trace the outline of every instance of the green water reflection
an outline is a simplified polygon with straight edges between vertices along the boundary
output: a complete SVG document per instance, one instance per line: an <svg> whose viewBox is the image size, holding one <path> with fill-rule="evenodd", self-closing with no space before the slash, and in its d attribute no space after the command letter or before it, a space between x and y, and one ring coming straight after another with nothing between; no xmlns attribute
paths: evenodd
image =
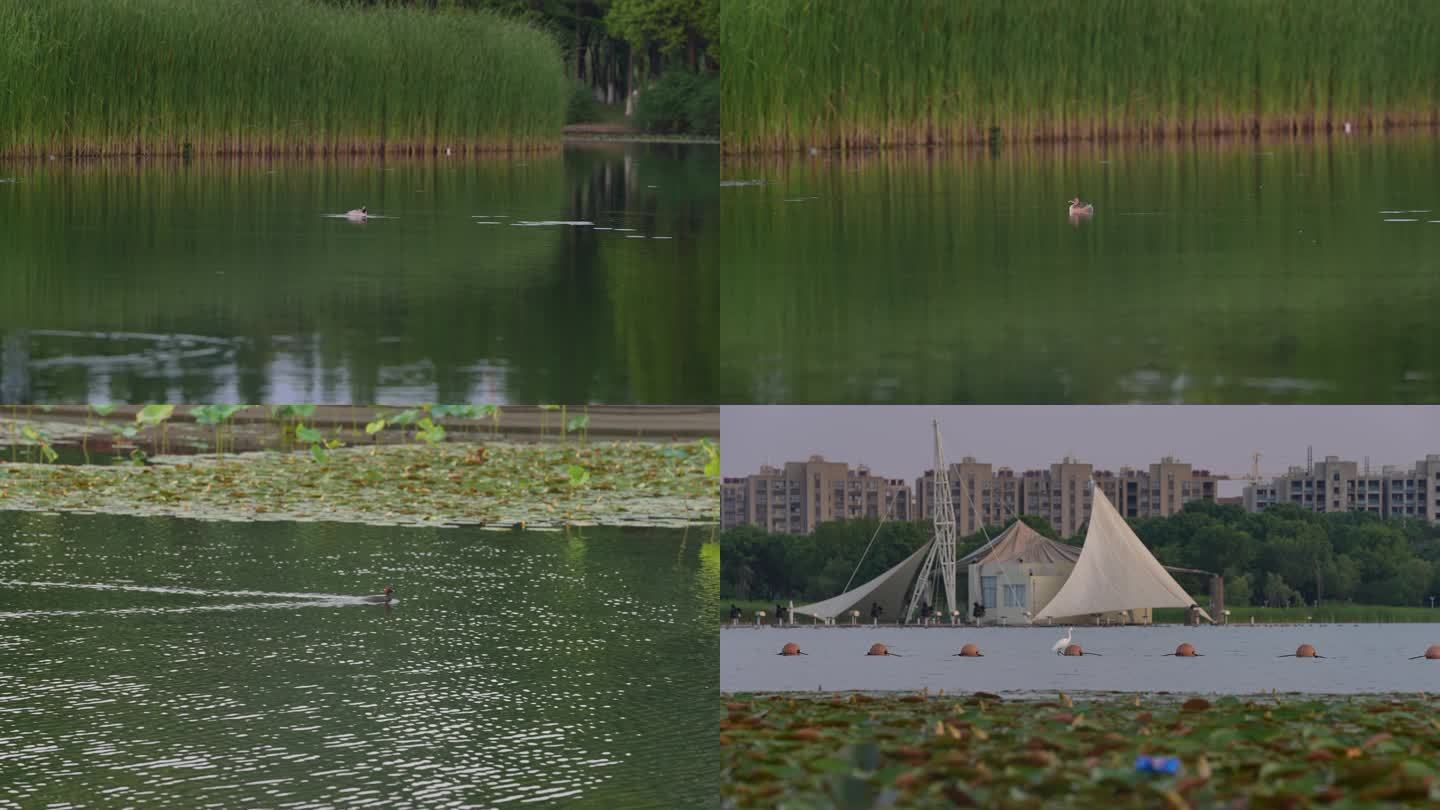
<svg viewBox="0 0 1440 810"><path fill-rule="evenodd" d="M718 578L706 532L586 529L583 539L556 534L374 528L332 524L216 524L171 519L0 512L0 696L1 782L5 799L30 807L60 802L157 806L332 806L369 803L492 807L510 800L579 798L596 807L699 807L716 805L718 793L713 699L718 690ZM345 595L374 593L393 582L400 599L392 608L350 601Z"/></svg>
<svg viewBox="0 0 1440 810"><path fill-rule="evenodd" d="M764 180L762 184L722 188L723 273L720 387L723 401L1068 403L1073 402L1432 402L1440 400L1440 331L1433 328L1440 290L1440 142L1429 139L1365 143L1210 144L1182 147L1009 148L990 151L914 151L847 159L823 155L725 163L727 181ZM1065 202L1077 194L1096 205L1093 219L1071 223Z"/></svg>
<svg viewBox="0 0 1440 810"><path fill-rule="evenodd" d="M719 151L711 145L571 145L558 154L469 160L29 162L0 163L0 199L0 398L9 401L490 401L701 402L715 399ZM384 217L361 223L327 216L363 206ZM516 227L516 221L588 221L608 230L566 225Z"/></svg>

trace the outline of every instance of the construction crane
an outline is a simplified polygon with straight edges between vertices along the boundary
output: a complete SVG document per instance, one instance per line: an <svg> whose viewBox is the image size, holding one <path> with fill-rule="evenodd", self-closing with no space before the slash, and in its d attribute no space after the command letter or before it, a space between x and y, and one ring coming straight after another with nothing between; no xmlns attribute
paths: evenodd
<svg viewBox="0 0 1440 810"><path fill-rule="evenodd" d="M1261 469L1262 452L1256 450L1251 453L1251 463L1247 472L1243 474L1236 474L1212 471L1216 478L1222 480L1238 480L1258 484L1267 482L1279 476L1263 473Z"/></svg>

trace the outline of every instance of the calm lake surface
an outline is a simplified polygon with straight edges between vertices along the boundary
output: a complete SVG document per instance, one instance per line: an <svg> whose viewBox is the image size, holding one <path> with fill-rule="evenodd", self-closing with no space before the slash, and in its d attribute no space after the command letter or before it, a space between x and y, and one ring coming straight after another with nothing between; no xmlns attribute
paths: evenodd
<svg viewBox="0 0 1440 810"><path fill-rule="evenodd" d="M1440 140L1361 141L1337 139L1329 143L1209 143L1180 147L1003 147L998 150L899 151L845 158L825 155L725 162L720 214L724 239L720 394L725 402L970 402L991 403L1232 402L1403 403L1440 401L1440 332L1433 323L1440 296ZM1094 205L1093 219L1071 223L1066 202L1077 195Z"/></svg>
<svg viewBox="0 0 1440 810"><path fill-rule="evenodd" d="M1058 657L1050 648L1067 631L1063 628L905 629L828 628L734 629L721 632L721 691L728 692L843 690L929 690L1009 692L1096 691L1100 690L1238 694L1279 691L1326 693L1433 691L1440 687L1440 661L1405 660L1440 642L1440 624L1388 624L1380 625L1239 626L1190 628L1181 626L1075 628L1073 638L1088 654L1082 657ZM1278 658L1304 643L1311 643L1325 659ZM1194 644L1201 658L1168 657L1182 641ZM777 651L792 640L808 655L782 658ZM985 657L963 658L951 655L973 641ZM869 657L864 653L878 641L899 657Z"/></svg>
<svg viewBox="0 0 1440 810"><path fill-rule="evenodd" d="M318 523L213 524L171 519L0 513L0 786L0 807L71 805L318 807L378 805L485 806L542 799L580 799L586 807L713 807L718 793L713 700L717 687L718 550L697 532L585 530L586 540L552 534L378 528ZM393 582L400 600L389 609L347 597L377 591Z"/></svg>
<svg viewBox="0 0 1440 810"><path fill-rule="evenodd" d="M0 401L497 402L714 402L716 396L718 285L718 146L674 144L584 144L546 155L418 160L121 160L0 163ZM363 206L376 216L359 222L333 216Z"/></svg>

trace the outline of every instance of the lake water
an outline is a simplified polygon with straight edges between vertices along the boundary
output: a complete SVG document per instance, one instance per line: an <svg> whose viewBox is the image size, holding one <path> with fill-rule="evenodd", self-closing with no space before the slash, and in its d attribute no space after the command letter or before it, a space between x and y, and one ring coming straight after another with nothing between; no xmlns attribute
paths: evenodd
<svg viewBox="0 0 1440 810"><path fill-rule="evenodd" d="M674 144L585 144L544 155L414 160L127 160L0 162L0 401L495 402L715 402L718 289L718 146ZM376 217L358 222L335 216L363 205Z"/></svg>
<svg viewBox="0 0 1440 810"><path fill-rule="evenodd" d="M713 700L717 686L718 549L695 532L586 529L584 539L556 534L400 529L314 523L214 524L172 519L0 513L0 807L82 805L321 807L378 805L489 806L548 798L578 799L593 807L697 807L714 805L719 791ZM400 600L389 609L349 597L377 591L393 582Z"/></svg>
<svg viewBox="0 0 1440 810"><path fill-rule="evenodd" d="M1209 142L1194 146L1003 147L998 150L919 150L725 161L720 203L724 238L720 388L725 402L943 402L948 403L1277 402L1412 403L1440 401L1440 331L1432 327L1440 296L1440 143L1429 138L1372 142L1256 143ZM1077 195L1095 206L1092 219L1071 223L1066 202Z"/></svg>
<svg viewBox="0 0 1440 810"><path fill-rule="evenodd" d="M1143 627L1079 627L1072 637L1088 654L1081 657L1057 657L1051 646L1067 632L1064 628L855 628L727 629L721 633L720 687L723 692L932 690L1005 692L1101 691L1245 694L1274 690L1315 693L1406 692L1440 690L1440 661L1405 660L1440 642L1440 624L1190 627L1171 625ZM1325 659L1296 659L1292 654L1301 643L1311 643ZM1193 644L1202 657L1180 658L1169 656L1182 641ZM976 643L985 657L954 657L964 643ZM808 655L795 657L777 656L781 647L792 640ZM865 652L878 641L898 656L870 657Z"/></svg>

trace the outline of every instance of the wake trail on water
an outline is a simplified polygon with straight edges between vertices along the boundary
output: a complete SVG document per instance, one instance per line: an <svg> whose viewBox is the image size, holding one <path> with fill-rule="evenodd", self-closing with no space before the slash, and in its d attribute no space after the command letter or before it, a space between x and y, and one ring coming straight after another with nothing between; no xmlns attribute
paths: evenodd
<svg viewBox="0 0 1440 810"><path fill-rule="evenodd" d="M0 580L0 586L12 586L42 588L70 588L109 591L126 591L206 596L266 597L297 599L341 601L360 598L349 595L339 594L292 592L269 592L249 590L220 590L191 588L172 586L147 586L124 583L76 583L37 581Z"/></svg>
<svg viewBox="0 0 1440 810"><path fill-rule="evenodd" d="M302 601L278 602L256 602L177 607L143 607L85 610L39 610L0 612L0 620L45 617L137 615L245 610L250 609L291 609L309 607L339 607L364 604L351 596L325 600L314 599Z"/></svg>

